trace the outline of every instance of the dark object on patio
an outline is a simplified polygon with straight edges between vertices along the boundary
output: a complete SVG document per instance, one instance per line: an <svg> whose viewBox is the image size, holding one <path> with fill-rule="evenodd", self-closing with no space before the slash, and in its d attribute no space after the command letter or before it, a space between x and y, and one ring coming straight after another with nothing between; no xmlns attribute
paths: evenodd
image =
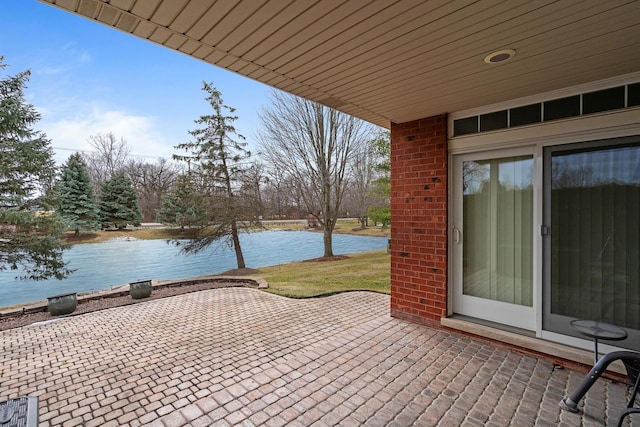
<svg viewBox="0 0 640 427"><path fill-rule="evenodd" d="M143 281L132 282L129 284L130 288L130 294L133 299L140 299L149 297L151 294L153 289L151 280L145 280Z"/></svg>
<svg viewBox="0 0 640 427"><path fill-rule="evenodd" d="M598 361L599 357L598 344L598 340L619 341L626 339L628 335L625 330L617 326L605 322L590 320L579 319L571 321L570 326L580 333L594 340L594 366Z"/></svg>
<svg viewBox="0 0 640 427"><path fill-rule="evenodd" d="M640 413L640 407L634 407L634 406L640 383L640 353L629 351L616 351L605 355L594 366L574 393L560 401L560 407L571 412L578 412L577 405L591 387L604 372L611 363L617 360L621 360L626 369L629 378L633 387L630 399L625 410L621 415L617 426L621 426L624 418L633 413Z"/></svg>
<svg viewBox="0 0 640 427"><path fill-rule="evenodd" d="M0 425L3 427L38 427L38 398L36 397L24 396L0 402Z"/></svg>
<svg viewBox="0 0 640 427"><path fill-rule="evenodd" d="M52 316L56 316L70 314L76 309L77 305L77 293L73 292L73 293L64 294L48 297L47 309Z"/></svg>

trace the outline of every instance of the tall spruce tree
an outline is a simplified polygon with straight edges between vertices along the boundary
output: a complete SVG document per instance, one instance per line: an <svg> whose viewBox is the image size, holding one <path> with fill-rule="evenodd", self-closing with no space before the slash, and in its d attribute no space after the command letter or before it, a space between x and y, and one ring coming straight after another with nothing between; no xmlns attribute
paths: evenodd
<svg viewBox="0 0 640 427"><path fill-rule="evenodd" d="M112 226L118 228L125 228L128 224L139 226L142 220L142 216L139 208L137 196L130 179L123 175L117 175L106 181L102 186L99 207L100 219L103 228L107 228Z"/></svg>
<svg viewBox="0 0 640 427"><path fill-rule="evenodd" d="M30 73L26 71L12 76L6 76L0 79L0 270L18 270L18 278L38 280L53 277L61 279L70 273L62 259L63 246L60 239L64 226L58 215L50 209L48 202L55 175L55 165L52 157L53 153L45 134L34 130L33 126L40 118L39 113L24 98L24 89ZM4 58L0 57L0 70L6 69Z"/></svg>
<svg viewBox="0 0 640 427"><path fill-rule="evenodd" d="M233 122L239 118L232 113L236 110L224 104L220 92L211 84L203 82L203 90L208 94L205 98L213 110L212 114L202 116L194 122L202 127L189 132L194 141L177 145L175 148L189 152L187 156L173 155L178 160L188 161L191 172L201 182L200 191L207 197L207 221L199 226L197 237L185 243L176 242L187 253L201 251L215 242L224 242L230 245L235 252L238 269L246 268L238 234L243 229L248 229L255 225L255 215L240 202L239 192L241 188L241 179L247 167L246 161L252 154L245 149L244 137L236 132Z"/></svg>
<svg viewBox="0 0 640 427"><path fill-rule="evenodd" d="M77 153L70 156L66 163L62 168L59 181L57 187L57 210L63 217L69 228L75 231L76 236L83 230L94 230L99 227L99 220L97 207L95 201L92 184L83 160L80 154Z"/></svg>

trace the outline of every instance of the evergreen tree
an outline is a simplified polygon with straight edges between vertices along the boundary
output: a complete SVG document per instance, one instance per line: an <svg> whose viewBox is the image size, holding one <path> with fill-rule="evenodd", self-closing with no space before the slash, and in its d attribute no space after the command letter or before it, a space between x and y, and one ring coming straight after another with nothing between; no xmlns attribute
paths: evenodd
<svg viewBox="0 0 640 427"><path fill-rule="evenodd" d="M238 196L241 186L241 179L247 167L245 162L251 153L245 149L244 137L236 132L233 123L238 117L233 115L234 109L225 105L219 91L211 84L203 82L203 90L209 94L206 98L214 113L202 116L194 122L204 126L189 132L195 141L180 144L175 148L189 152L187 156L173 156L179 160L188 161L193 174L203 184L199 187L207 198L207 222L200 224L198 237L186 243L175 242L186 252L199 252L215 242L224 241L234 248L238 269L246 268L239 238L240 229L252 227L255 219L251 212L243 207Z"/></svg>
<svg viewBox="0 0 640 427"><path fill-rule="evenodd" d="M102 186L99 207L100 220L103 228L113 226L117 228L124 228L129 224L136 226L140 225L142 218L138 203L137 194L134 189L131 180L123 175L117 175L106 181Z"/></svg>
<svg viewBox="0 0 640 427"><path fill-rule="evenodd" d="M387 227L391 221L390 197L391 195L391 182L390 175L391 167L390 162L391 150L390 135L389 131L381 131L372 142L375 151L378 158L376 168L380 176L373 183L373 187L370 196L373 201L368 211L368 215L376 224L380 223L383 227Z"/></svg>
<svg viewBox="0 0 640 427"><path fill-rule="evenodd" d="M69 228L74 229L77 236L82 229L89 230L95 230L98 226L99 221L97 208L95 202L92 184L83 160L79 153L70 156L66 164L62 167L60 179L57 188L58 199L57 204L58 210L67 223Z"/></svg>
<svg viewBox="0 0 640 427"><path fill-rule="evenodd" d="M64 230L63 224L58 215L50 210L47 202L55 174L55 169L50 142L43 133L33 130L33 125L40 119L40 115L24 98L24 89L30 73L26 71L13 76L6 76L0 80L0 270L20 270L19 277L37 280L52 277L61 279L70 273L62 260L63 246L59 238ZM0 69L5 69L4 58L0 56Z"/></svg>
<svg viewBox="0 0 640 427"><path fill-rule="evenodd" d="M188 175L182 175L177 178L174 189L162 199L162 208L157 211L157 221L162 223L182 227L180 228L206 225L208 222L206 211L206 207L202 195L197 192L194 184Z"/></svg>

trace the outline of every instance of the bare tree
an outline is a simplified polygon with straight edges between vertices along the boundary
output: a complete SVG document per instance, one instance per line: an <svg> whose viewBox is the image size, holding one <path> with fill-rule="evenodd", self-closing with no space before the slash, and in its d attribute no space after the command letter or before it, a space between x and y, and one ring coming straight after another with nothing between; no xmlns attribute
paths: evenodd
<svg viewBox="0 0 640 427"><path fill-rule="evenodd" d="M280 171L276 170L269 170L265 179L265 183L263 193L263 202L265 206L265 213L267 218L272 219L281 219L285 218L284 196L282 190L284 178Z"/></svg>
<svg viewBox="0 0 640 427"><path fill-rule="evenodd" d="M119 141L114 134L110 132L106 134L99 134L88 137L89 143L94 151L90 153L83 155L83 160L85 161L89 175L96 190L101 188L104 182L122 173L129 159L130 148L122 137Z"/></svg>
<svg viewBox="0 0 640 427"><path fill-rule="evenodd" d="M267 171L264 182L263 191L263 200L267 217L274 219L296 219L303 218L307 213L301 213L302 204L299 196L299 192L286 172L272 165Z"/></svg>
<svg viewBox="0 0 640 427"><path fill-rule="evenodd" d="M133 160L129 161L125 169L125 173L131 180L138 195L139 206L145 222L154 222L156 217L156 212L161 206L163 197L167 195L171 189L181 169L175 162L171 162L164 158L160 158L154 163L149 163Z"/></svg>
<svg viewBox="0 0 640 427"><path fill-rule="evenodd" d="M358 151L355 152L350 165L351 178L347 189L345 193L345 201L344 208L351 216L355 216L358 220L362 229L366 228L368 224L368 209L372 201L371 192L371 187L374 180L378 177L376 172L377 162L375 147L371 144L363 144Z"/></svg>
<svg viewBox="0 0 640 427"><path fill-rule="evenodd" d="M264 128L258 137L264 157L268 162L287 173L301 190L304 203L310 214L317 218L324 231L324 257L333 257L332 236L346 187L348 176L348 165L353 153L370 138L371 128L365 122L338 111L310 101L287 94L274 91L271 96L271 106L263 111L261 118Z"/></svg>
<svg viewBox="0 0 640 427"><path fill-rule="evenodd" d="M249 205L252 212L258 213L260 216L264 215L265 208L263 198L263 184L267 183L267 178L265 174L265 167L263 163L254 160L243 172L244 172L240 178L241 184L240 194L244 200L246 205Z"/></svg>

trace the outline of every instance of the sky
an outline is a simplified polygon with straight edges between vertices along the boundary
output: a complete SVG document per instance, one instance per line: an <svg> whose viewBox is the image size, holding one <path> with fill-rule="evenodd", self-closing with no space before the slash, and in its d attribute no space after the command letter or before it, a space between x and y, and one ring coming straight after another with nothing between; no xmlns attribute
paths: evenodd
<svg viewBox="0 0 640 427"><path fill-rule="evenodd" d="M170 158L177 151L172 147L190 140L189 130L199 128L193 121L212 110L206 102L202 81L212 82L221 93L225 104L236 109L236 128L246 139L252 152L256 147L254 143L260 127L259 113L268 105L271 88L247 78L211 65L172 50L34 0L0 0L0 53L8 67L0 72L0 78L30 69L31 76L25 92L26 98L42 116L35 128L46 133L54 149L56 162L61 164L77 150L90 151L89 137L110 132L126 141L136 159L154 162L160 157Z"/></svg>

